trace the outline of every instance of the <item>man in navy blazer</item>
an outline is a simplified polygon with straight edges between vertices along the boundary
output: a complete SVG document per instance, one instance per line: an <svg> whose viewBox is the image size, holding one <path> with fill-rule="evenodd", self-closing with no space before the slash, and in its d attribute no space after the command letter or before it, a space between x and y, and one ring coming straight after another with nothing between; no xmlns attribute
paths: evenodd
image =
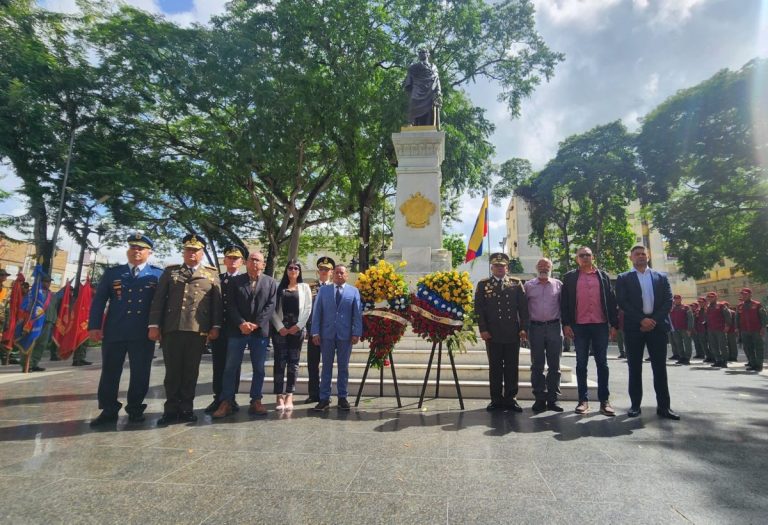
<svg viewBox="0 0 768 525"><path fill-rule="evenodd" d="M673 296L667 276L649 268L646 248L642 245L634 245L629 255L635 269L619 275L616 282L616 295L619 308L624 311L624 323L625 341L629 374L629 393L631 401L631 407L628 413L628 417L637 417L641 414L643 353L646 345L650 356L657 402L657 414L661 417L676 420L681 419L670 407L670 398L667 379L666 361L668 334L671 329L669 317L673 301Z"/></svg>
<svg viewBox="0 0 768 525"><path fill-rule="evenodd" d="M128 238L127 263L106 269L99 283L91 304L88 327L90 340L102 342L102 368L98 391L98 401L101 414L90 423L92 427L116 422L122 404L117 400L120 380L126 355L129 357L130 375L126 409L131 423L144 421L143 413L146 406L143 402L148 390L155 343L147 337L149 311L162 269L146 263L152 252L153 243L146 235L134 234Z"/></svg>
<svg viewBox="0 0 768 525"><path fill-rule="evenodd" d="M321 347L322 369L320 389L320 400L313 410L323 411L330 407L331 384L334 358L338 357L337 367L338 371L337 384L338 407L343 410L349 410L350 406L347 400L348 369L352 345L358 343L362 335L362 309L359 291L353 286L346 283L348 272L344 265L335 265L333 276L333 286L325 286L320 289L313 309L311 332L314 343Z"/></svg>

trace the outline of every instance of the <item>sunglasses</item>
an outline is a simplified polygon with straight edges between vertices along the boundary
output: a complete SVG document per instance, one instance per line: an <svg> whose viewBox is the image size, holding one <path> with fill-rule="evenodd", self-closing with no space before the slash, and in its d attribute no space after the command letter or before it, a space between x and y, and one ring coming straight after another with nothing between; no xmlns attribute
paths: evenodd
<svg viewBox="0 0 768 525"><path fill-rule="evenodd" d="M288 266L287 269L289 271L299 271L300 269L300 267L296 266Z"/></svg>

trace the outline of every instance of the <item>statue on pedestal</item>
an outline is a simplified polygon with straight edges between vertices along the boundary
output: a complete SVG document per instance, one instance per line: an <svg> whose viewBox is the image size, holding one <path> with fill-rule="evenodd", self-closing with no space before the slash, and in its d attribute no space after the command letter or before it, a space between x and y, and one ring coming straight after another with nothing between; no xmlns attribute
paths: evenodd
<svg viewBox="0 0 768 525"><path fill-rule="evenodd" d="M418 51L419 61L409 66L406 78L403 85L404 89L409 95L409 104L408 119L411 125L422 126L439 125L439 108L442 103L441 90L437 67L429 61L429 51L424 47L420 47Z"/></svg>

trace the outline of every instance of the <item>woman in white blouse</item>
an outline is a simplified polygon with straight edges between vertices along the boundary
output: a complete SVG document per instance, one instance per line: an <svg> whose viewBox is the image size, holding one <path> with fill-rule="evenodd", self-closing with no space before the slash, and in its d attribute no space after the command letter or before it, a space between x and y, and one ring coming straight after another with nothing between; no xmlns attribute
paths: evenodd
<svg viewBox="0 0 768 525"><path fill-rule="evenodd" d="M274 392L277 396L276 403L276 410L293 409L293 396L299 365L301 349L303 344L306 324L309 318L312 306L312 298L310 286L303 282L301 264L292 258L287 264L277 290L277 303L272 317L274 349Z"/></svg>

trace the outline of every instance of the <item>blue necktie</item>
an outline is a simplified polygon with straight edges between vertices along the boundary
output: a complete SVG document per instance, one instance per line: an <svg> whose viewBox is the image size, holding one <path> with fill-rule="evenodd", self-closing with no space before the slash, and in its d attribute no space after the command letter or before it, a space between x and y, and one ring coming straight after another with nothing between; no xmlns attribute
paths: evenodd
<svg viewBox="0 0 768 525"><path fill-rule="evenodd" d="M337 308L340 303L342 295L341 286L337 286L336 289L335 300Z"/></svg>

